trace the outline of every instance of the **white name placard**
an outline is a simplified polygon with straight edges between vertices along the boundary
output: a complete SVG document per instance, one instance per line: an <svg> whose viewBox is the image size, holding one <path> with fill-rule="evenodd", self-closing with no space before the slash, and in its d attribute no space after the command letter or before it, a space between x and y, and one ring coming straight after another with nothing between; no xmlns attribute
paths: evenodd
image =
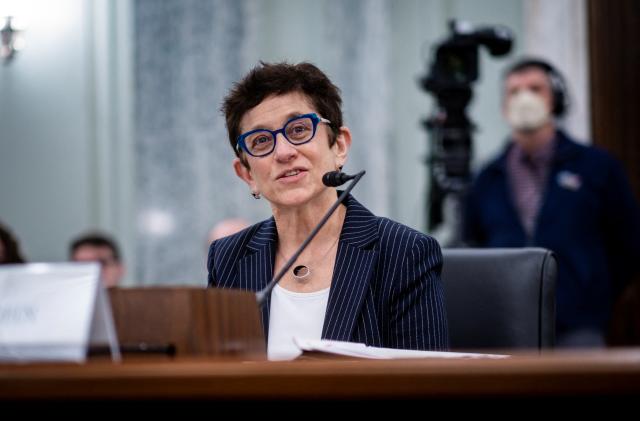
<svg viewBox="0 0 640 421"><path fill-rule="evenodd" d="M120 360L119 349L108 297L100 281L100 266L96 263L72 263L35 263L15 265L0 265L0 361L69 361L82 362L86 360L90 345L107 346L114 360Z"/></svg>

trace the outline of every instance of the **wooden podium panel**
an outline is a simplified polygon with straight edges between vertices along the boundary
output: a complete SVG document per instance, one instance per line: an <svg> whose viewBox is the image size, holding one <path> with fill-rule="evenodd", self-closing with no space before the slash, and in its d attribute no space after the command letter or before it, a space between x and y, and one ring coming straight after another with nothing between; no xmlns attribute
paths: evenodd
<svg viewBox="0 0 640 421"><path fill-rule="evenodd" d="M127 353L174 354L179 357L190 356L218 356L257 359L266 359L266 345L254 293L239 290L211 289L192 287L151 287L147 288L113 288L109 290L112 310L120 345L126 359Z"/></svg>

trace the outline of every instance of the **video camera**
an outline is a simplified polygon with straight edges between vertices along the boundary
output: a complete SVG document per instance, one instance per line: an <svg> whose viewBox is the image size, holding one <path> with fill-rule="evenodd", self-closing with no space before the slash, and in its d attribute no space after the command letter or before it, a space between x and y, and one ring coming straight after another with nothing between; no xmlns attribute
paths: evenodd
<svg viewBox="0 0 640 421"><path fill-rule="evenodd" d="M472 98L472 85L478 78L478 51L480 46L485 46L493 57L507 54L511 49L513 38L509 29L503 26L490 26L474 28L470 23L453 20L449 24L451 35L442 42L436 45L435 56L428 74L420 80L422 88L436 97L438 106L433 115L423 123L432 136L431 156L428 161L430 165L431 189L429 196L429 229L442 222L442 203L445 195L449 193L462 194L468 186L471 176L472 141L471 136L474 126L467 116L466 109Z"/></svg>
<svg viewBox="0 0 640 421"><path fill-rule="evenodd" d="M435 59L427 76L421 80L424 89L437 95L446 91L467 88L478 79L478 47L484 45L489 51L492 56L501 56L506 54L510 51L512 44L512 38L510 30L504 26L482 27L475 29L468 23L453 20L449 24L452 35L437 46Z"/></svg>

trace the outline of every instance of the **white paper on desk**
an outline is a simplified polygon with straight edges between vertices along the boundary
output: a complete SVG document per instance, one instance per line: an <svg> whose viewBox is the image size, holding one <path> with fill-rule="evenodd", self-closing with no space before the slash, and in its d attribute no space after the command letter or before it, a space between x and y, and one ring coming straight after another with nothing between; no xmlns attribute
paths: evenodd
<svg viewBox="0 0 640 421"><path fill-rule="evenodd" d="M508 358L510 355L473 353L426 351L399 349L371 347L361 343L346 342L327 340L308 340L297 338L293 338L294 342L302 351L317 352L321 352L352 357L375 359L395 359L418 358L446 358L450 359L461 358L484 358L495 359Z"/></svg>
<svg viewBox="0 0 640 421"><path fill-rule="evenodd" d="M0 265L0 361L69 361L82 362L86 359L89 345L108 345L113 359L118 360L120 356L108 297L100 281L100 266L96 263L67 263L37 263L9 265Z"/></svg>

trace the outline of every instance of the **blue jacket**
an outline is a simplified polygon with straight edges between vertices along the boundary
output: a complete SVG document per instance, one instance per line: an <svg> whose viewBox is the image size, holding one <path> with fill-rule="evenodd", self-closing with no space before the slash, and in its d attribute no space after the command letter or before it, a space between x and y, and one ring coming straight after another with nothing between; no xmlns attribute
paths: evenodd
<svg viewBox="0 0 640 421"><path fill-rule="evenodd" d="M442 255L438 243L432 238L388 219L375 216L349 195L345 202L347 212L339 241L334 271L321 338L364 343L371 346L408 349L443 350L448 349L448 332L441 279ZM208 258L209 286L257 291L263 288L272 278L278 239L275 220L271 218L231 236L212 242ZM262 318L266 339L268 335L270 300L263 308Z"/></svg>
<svg viewBox="0 0 640 421"><path fill-rule="evenodd" d="M540 246L554 251L558 260L557 299L557 333L561 334L567 331L580 328L594 328L603 331L608 322L614 297L619 293L640 260L640 213L621 165L608 154L600 149L581 145L573 141L563 131L557 131L556 148L548 181L532 237L528 238L522 226L511 196L506 167L506 158L509 148L479 174L469 191L465 212L465 236L470 244L487 247L509 247Z"/></svg>

